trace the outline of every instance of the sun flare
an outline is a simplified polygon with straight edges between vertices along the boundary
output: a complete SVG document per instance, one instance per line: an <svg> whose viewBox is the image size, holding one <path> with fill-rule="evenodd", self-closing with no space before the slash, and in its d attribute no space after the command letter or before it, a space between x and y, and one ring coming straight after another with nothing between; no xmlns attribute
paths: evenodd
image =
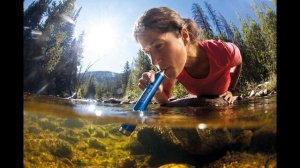
<svg viewBox="0 0 300 168"><path fill-rule="evenodd" d="M106 55L113 50L116 44L117 40L117 33L115 28L112 24L108 23L103 23L99 24L95 24L90 26L89 27L86 31L86 33L84 41L84 51L86 56L90 57L94 61L99 58Z"/></svg>

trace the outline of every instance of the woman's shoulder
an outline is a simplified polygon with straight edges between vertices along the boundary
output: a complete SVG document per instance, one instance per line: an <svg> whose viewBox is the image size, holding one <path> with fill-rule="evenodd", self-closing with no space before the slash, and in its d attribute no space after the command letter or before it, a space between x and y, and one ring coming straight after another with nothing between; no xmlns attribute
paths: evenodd
<svg viewBox="0 0 300 168"><path fill-rule="evenodd" d="M200 42L199 41L199 45L204 48L208 55L209 55L218 62L218 64L223 64L227 65L230 60L230 56L231 50L230 52L230 47L227 46L231 44L230 43L219 40L204 40Z"/></svg>
<svg viewBox="0 0 300 168"><path fill-rule="evenodd" d="M212 46L221 46L227 43L229 43L221 40L208 39L210 40L205 40L199 41L199 44L203 45Z"/></svg>
<svg viewBox="0 0 300 168"><path fill-rule="evenodd" d="M204 41L200 41L199 44L199 45L207 50L207 51L215 53L215 52L219 53L220 52L226 52L226 49L224 48L225 46L223 45L226 45L224 41L216 40L202 40Z"/></svg>

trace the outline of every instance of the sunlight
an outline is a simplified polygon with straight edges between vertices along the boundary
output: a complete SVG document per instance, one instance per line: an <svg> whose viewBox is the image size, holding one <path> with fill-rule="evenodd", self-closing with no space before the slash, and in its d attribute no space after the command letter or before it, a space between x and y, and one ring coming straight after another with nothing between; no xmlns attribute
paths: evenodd
<svg viewBox="0 0 300 168"><path fill-rule="evenodd" d="M88 59L91 61L95 61L106 55L111 52L114 48L114 45L117 45L117 35L116 28L111 24L113 23L106 22L108 23L104 23L94 24L92 25L87 28L85 37L84 42L84 49L85 55L90 58Z"/></svg>

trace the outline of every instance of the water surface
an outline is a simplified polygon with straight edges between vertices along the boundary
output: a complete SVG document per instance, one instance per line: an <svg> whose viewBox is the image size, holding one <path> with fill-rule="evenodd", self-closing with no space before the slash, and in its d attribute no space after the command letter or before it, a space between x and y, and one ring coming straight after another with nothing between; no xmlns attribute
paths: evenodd
<svg viewBox="0 0 300 168"><path fill-rule="evenodd" d="M129 103L124 105L103 103L92 100L63 99L49 96L33 95L25 94L24 99L24 167L55 167L59 166L66 167L157 167L172 163L183 164L196 167L211 167L223 165L232 166L241 166L249 164L251 166L269 166L276 165L276 154L275 143L272 137L276 136L276 96L271 96L237 101L232 105L224 107L165 107L150 103L146 112L133 112ZM137 125L136 130L128 137L121 134L118 130L121 123L128 123ZM169 157L161 157L162 152ZM261 141L266 139L271 139L271 141ZM210 149L206 146L216 146ZM217 143L220 139L223 143ZM227 161L222 161L225 157ZM165 149L156 149L160 147Z"/></svg>

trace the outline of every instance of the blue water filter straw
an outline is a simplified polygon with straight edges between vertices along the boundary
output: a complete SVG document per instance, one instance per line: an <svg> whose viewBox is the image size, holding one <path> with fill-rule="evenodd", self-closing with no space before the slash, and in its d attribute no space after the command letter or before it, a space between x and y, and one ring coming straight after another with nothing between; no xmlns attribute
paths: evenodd
<svg viewBox="0 0 300 168"><path fill-rule="evenodd" d="M159 86L163 80L164 78L164 71L157 71L155 75L155 79L153 83L149 83L141 95L138 100L133 107L133 111L141 112L146 110L148 105L155 94ZM123 123L120 128L119 131L123 134L127 136L131 135L131 134L134 130L136 126L137 125L126 124L128 123Z"/></svg>

